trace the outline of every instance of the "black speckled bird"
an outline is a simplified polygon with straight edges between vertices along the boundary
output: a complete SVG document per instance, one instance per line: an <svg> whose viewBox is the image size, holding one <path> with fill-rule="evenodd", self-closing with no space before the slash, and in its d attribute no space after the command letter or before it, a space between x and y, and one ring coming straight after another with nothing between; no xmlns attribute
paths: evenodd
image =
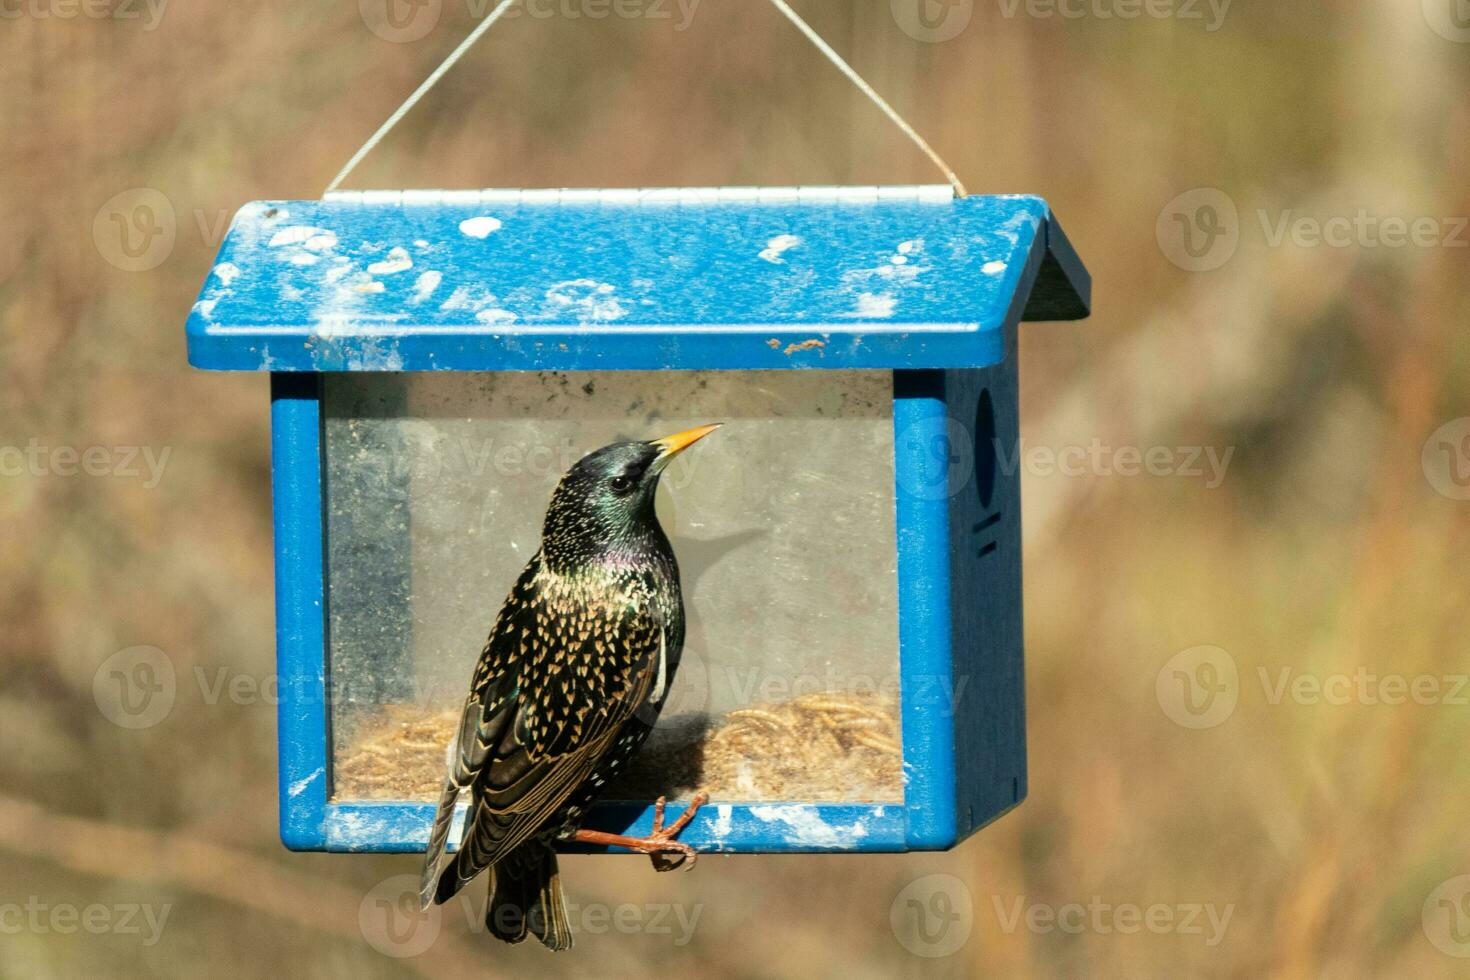
<svg viewBox="0 0 1470 980"><path fill-rule="evenodd" d="M699 796L674 825L663 826L663 799L658 800L653 835L644 839L580 829L586 810L645 740L662 706L679 661L684 635L684 616L677 561L653 510L658 478L673 457L719 427L707 425L653 441L616 443L585 456L562 478L551 499L538 552L530 559L504 604L479 659L448 761L447 780L432 829L422 875L421 904L444 903L488 867L492 872L486 925L492 934L514 944L533 934L551 950L567 949L572 943L553 846L561 839L618 845L652 855L657 870L670 870L695 854L675 838L704 800ZM459 850L439 871L458 796L468 789L471 801Z"/></svg>

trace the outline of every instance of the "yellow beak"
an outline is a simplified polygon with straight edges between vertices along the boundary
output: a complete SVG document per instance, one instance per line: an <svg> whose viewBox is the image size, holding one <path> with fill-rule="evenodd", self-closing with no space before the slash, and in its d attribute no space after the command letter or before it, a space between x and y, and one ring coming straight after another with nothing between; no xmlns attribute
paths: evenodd
<svg viewBox="0 0 1470 980"><path fill-rule="evenodd" d="M723 423L716 423L701 426L651 441L651 444L662 448L658 460L666 461L684 450L720 427Z"/></svg>

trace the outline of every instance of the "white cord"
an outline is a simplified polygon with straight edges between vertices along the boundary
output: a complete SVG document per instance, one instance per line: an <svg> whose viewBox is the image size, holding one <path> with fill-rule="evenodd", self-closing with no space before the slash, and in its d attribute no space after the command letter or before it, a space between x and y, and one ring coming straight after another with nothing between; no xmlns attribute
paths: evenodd
<svg viewBox="0 0 1470 980"><path fill-rule="evenodd" d="M939 168L953 188L957 197L966 197L967 193L958 176L927 142L834 50L783 0L771 0L774 6L785 16L860 90Z"/></svg>
<svg viewBox="0 0 1470 980"><path fill-rule="evenodd" d="M494 9L379 128L353 156L331 182L323 194L331 194L362 160L418 102L460 59L517 0L501 0Z"/></svg>
<svg viewBox="0 0 1470 980"><path fill-rule="evenodd" d="M789 20L939 168L958 197L965 197L967 192L956 174L928 143L833 49L783 0L771 0L774 6ZM363 159L517 0L501 0L494 9L392 114L352 157L326 188L323 196L331 195Z"/></svg>

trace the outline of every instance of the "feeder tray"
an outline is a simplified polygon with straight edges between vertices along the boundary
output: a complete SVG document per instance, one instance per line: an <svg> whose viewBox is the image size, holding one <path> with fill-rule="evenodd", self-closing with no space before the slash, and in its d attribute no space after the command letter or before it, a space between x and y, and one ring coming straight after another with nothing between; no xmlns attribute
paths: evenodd
<svg viewBox="0 0 1470 980"><path fill-rule="evenodd" d="M702 714L664 718L627 773L611 783L604 797L611 801L635 802L665 796L672 800L687 800L701 790L714 801L783 801L808 798L844 802L898 802L903 798L898 700L868 693L824 692L777 703L762 703L734 711L715 722ZM335 792L344 799L437 802L443 788L445 747L454 736L461 713L414 704L383 706L342 740L334 775Z"/></svg>

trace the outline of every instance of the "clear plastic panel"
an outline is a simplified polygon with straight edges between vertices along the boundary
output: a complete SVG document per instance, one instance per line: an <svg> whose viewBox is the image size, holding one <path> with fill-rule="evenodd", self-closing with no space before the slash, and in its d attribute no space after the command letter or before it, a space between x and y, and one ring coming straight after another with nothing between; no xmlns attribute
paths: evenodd
<svg viewBox="0 0 1470 980"><path fill-rule="evenodd" d="M583 454L615 440L654 438L712 420L726 426L675 460L663 476L657 509L680 562L688 626L683 661L658 728L633 767L607 799L685 798L701 788L720 800L897 801L902 799L898 714L898 655L891 373L785 371L327 375L324 383L330 668L335 798L435 800L443 780L444 750L486 635L516 575L537 549L546 504L560 475Z"/></svg>

